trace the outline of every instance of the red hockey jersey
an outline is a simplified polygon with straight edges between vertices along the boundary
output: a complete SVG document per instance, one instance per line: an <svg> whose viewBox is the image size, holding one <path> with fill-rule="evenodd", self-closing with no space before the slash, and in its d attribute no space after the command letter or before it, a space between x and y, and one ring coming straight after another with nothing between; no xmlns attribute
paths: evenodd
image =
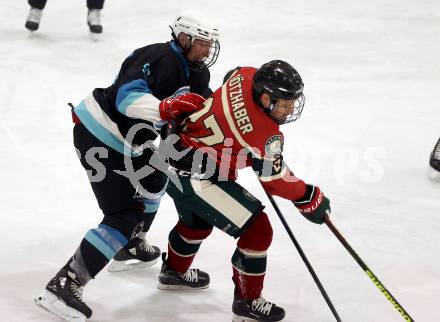
<svg viewBox="0 0 440 322"><path fill-rule="evenodd" d="M283 149L283 135L279 129L279 125L272 120L254 100L252 89L252 79L257 69L250 67L243 67L233 73L224 85L213 93L204 103L204 108L193 114L186 120L184 128L179 134L183 145L200 149L216 162L220 178L235 180L237 176L237 170L248 166L252 167L267 192L291 200L297 200L303 197L306 191L305 182L295 177L283 161L282 153Z"/></svg>

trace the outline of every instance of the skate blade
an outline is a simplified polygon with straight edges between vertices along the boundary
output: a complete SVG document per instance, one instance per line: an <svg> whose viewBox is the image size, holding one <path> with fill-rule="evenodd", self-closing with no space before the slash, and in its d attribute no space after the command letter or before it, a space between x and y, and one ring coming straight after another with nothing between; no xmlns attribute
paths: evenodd
<svg viewBox="0 0 440 322"><path fill-rule="evenodd" d="M119 261L112 260L107 270L110 272L118 272L127 271L144 268L149 267L157 263L157 259L154 259L154 260L146 262L137 260Z"/></svg>
<svg viewBox="0 0 440 322"><path fill-rule="evenodd" d="M257 320L247 317L240 316L235 314L233 314L232 321L233 322L257 322L260 320Z"/></svg>
<svg viewBox="0 0 440 322"><path fill-rule="evenodd" d="M434 181L440 182L440 172L436 170L430 166L428 166L427 173L428 174L428 178Z"/></svg>
<svg viewBox="0 0 440 322"><path fill-rule="evenodd" d="M210 286L208 285L200 287L190 287L182 285L172 285L162 284L160 281L157 286L158 289L163 290L169 290L188 291L194 291L199 290L206 289Z"/></svg>
<svg viewBox="0 0 440 322"><path fill-rule="evenodd" d="M34 303L38 306L51 313L67 321L72 322L85 322L87 318L84 314L68 306L49 291L45 290L42 294L34 299Z"/></svg>

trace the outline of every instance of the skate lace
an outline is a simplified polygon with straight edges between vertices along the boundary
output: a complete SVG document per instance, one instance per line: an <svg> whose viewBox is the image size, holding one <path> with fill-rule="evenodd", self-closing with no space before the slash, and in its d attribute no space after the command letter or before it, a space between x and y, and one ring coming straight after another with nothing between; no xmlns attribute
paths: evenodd
<svg viewBox="0 0 440 322"><path fill-rule="evenodd" d="M149 253L154 253L155 251L154 247L148 244L149 243L145 240L141 242L138 245L139 249Z"/></svg>
<svg viewBox="0 0 440 322"><path fill-rule="evenodd" d="M32 8L29 13L29 15L27 19L27 21L38 23L40 22L42 14L42 10L36 9L37 8Z"/></svg>
<svg viewBox="0 0 440 322"><path fill-rule="evenodd" d="M252 303L252 310L257 311L263 313L261 314L269 315L273 305L273 303L267 301L263 298L261 297L257 299L255 299Z"/></svg>
<svg viewBox="0 0 440 322"><path fill-rule="evenodd" d="M180 275L183 279L189 282L197 282L198 280L198 270L196 269L190 269L185 273Z"/></svg>
<svg viewBox="0 0 440 322"><path fill-rule="evenodd" d="M88 15L88 22L92 25L101 25L101 11L97 9L90 9Z"/></svg>
<svg viewBox="0 0 440 322"><path fill-rule="evenodd" d="M76 298L80 301L82 301L82 297L83 287L78 285L75 283L70 283L70 287L72 291Z"/></svg>

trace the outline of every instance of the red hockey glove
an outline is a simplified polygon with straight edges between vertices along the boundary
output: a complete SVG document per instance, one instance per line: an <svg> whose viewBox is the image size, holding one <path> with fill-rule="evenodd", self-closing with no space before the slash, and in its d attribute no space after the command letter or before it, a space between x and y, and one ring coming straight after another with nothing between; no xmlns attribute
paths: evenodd
<svg viewBox="0 0 440 322"><path fill-rule="evenodd" d="M205 98L195 93L189 93L173 98L167 98L160 102L159 107L160 116L164 120L169 121L172 119L182 119L190 114L199 110L203 108L203 104L205 100Z"/></svg>
<svg viewBox="0 0 440 322"><path fill-rule="evenodd" d="M311 185L306 185L307 189L305 195L299 200L293 202L294 204L305 218L317 224L321 224L325 222L325 215L330 214L331 210L330 205L330 201L322 192L319 187Z"/></svg>

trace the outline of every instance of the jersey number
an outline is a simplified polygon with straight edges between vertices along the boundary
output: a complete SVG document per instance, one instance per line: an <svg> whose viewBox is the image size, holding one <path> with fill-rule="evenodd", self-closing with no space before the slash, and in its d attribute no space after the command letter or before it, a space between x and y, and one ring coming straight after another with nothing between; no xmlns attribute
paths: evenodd
<svg viewBox="0 0 440 322"><path fill-rule="evenodd" d="M203 119L203 123L206 129L211 131L212 135L201 137L193 138L203 143L208 146L212 146L221 143L223 143L225 138L223 133L214 115L213 114ZM194 123L198 121L199 119L210 111L212 104L213 98L208 98L204 104L204 108L197 112L193 114L189 117L190 121Z"/></svg>

